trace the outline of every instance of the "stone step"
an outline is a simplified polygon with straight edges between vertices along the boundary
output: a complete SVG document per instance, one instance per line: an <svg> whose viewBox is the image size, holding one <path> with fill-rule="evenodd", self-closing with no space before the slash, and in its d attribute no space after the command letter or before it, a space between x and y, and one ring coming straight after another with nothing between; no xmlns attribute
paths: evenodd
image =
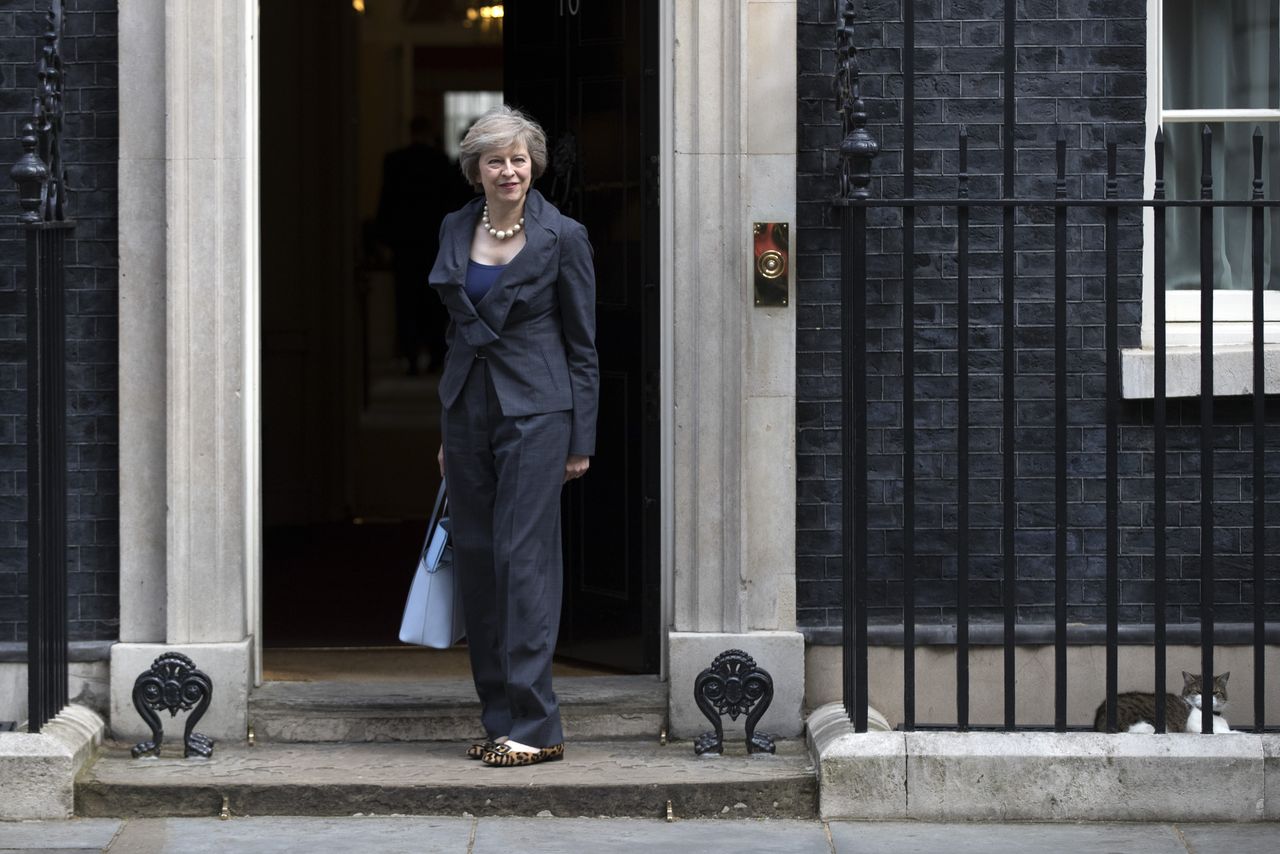
<svg viewBox="0 0 1280 854"><path fill-rule="evenodd" d="M249 702L249 717L257 742L318 742L459 741L481 736L478 705L471 679L410 682L267 682L252 692ZM665 726L667 710L667 685L654 676L557 677L555 684L567 740L638 738L656 741Z"/></svg>
<svg viewBox="0 0 1280 854"><path fill-rule="evenodd" d="M76 783L76 814L85 817L185 817L218 815L225 800L233 817L275 815L331 816L408 814L419 815L519 815L663 817L670 800L674 817L810 818L816 815L817 793L815 772L802 739L779 740L777 755L747 755L741 742L728 744L724 756L695 756L690 742L616 741L568 742L564 760L523 768L492 768L463 757L464 743L257 744L218 744L211 759L182 759L178 748L163 758L131 759L126 744L110 743Z"/></svg>

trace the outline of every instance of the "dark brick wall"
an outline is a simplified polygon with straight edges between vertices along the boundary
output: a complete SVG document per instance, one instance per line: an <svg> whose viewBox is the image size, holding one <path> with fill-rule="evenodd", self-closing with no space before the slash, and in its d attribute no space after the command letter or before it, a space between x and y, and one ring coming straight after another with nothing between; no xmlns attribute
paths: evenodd
<svg viewBox="0 0 1280 854"><path fill-rule="evenodd" d="M797 528L798 622L816 639L840 624L839 239L833 207L840 126L832 91L836 5L832 0L799 0ZM1023 0L1017 4L1017 194L1052 198L1055 142L1060 135L1067 140L1069 196L1102 197L1106 142L1117 142L1120 196L1141 195L1144 145L1146 3L1142 0ZM921 623L948 623L954 619L957 400L954 212L925 209L918 214L915 258L916 602ZM1003 0L916 0L916 196L946 198L956 194L958 124L968 125L973 197L1000 196ZM1018 620L1025 624L1053 620L1054 412L1052 211L1023 209L1017 216L1016 538ZM1097 624L1105 615L1103 228L1100 212L1075 208L1068 229L1069 620ZM875 625L902 622L901 213L890 208L870 211L868 241L869 546L870 616ZM1001 213L978 209L971 223L970 339L970 597L975 621L1002 620ZM1240 399L1223 399L1216 408L1217 620L1250 620L1252 548L1251 413ZM861 2L855 37L872 132L882 146L873 168L872 197L900 197L902 139L900 54L903 36L899 0ZM1151 622L1152 417L1150 403L1124 402L1121 408L1121 621ZM1199 409L1196 401L1171 402L1169 421L1169 619L1177 623L1199 619ZM1142 239L1139 214L1122 211L1119 237L1121 346L1139 345ZM1272 455L1268 489L1280 497L1280 455ZM1265 591L1272 618L1280 617L1280 581ZM1272 404L1268 424L1280 422L1280 410Z"/></svg>
<svg viewBox="0 0 1280 854"><path fill-rule="evenodd" d="M110 640L118 637L117 220L117 20L115 0L67 0L63 44L67 75L64 156L67 166L71 213L77 224L67 257L67 285L69 596L70 637L74 640ZM25 243L16 221L17 196L8 180L0 182L0 350L0 643L23 641L26 636L26 456ZM45 0L3 0L0 4L0 137L4 174L21 153L19 131L28 116L34 84L34 58L49 3Z"/></svg>

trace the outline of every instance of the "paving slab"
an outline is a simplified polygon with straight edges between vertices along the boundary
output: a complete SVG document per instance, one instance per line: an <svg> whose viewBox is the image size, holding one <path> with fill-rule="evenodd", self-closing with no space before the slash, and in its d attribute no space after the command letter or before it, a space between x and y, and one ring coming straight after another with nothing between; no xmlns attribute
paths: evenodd
<svg viewBox="0 0 1280 854"><path fill-rule="evenodd" d="M831 822L829 826L836 854L1026 854L1030 852L1088 852L1092 854L1188 854L1172 824L1089 823L1085 824L987 823L861 822ZM1239 854L1249 850L1215 846L1201 851L1229 851Z"/></svg>
<svg viewBox="0 0 1280 854"><path fill-rule="evenodd" d="M1280 850L1280 822L1256 823L1228 825L1179 824L1178 828L1186 840L1191 851L1206 854L1210 852L1231 852L1235 854L1274 854Z"/></svg>
<svg viewBox="0 0 1280 854"><path fill-rule="evenodd" d="M817 820L755 819L678 820L672 823L656 819L373 816L323 817L275 816L268 817L130 819L126 821L83 820L0 823L0 854L105 851L109 854L320 854L420 854L513 854L578 851L605 854L636 851L691 852L727 850L740 854L828 854L1023 854L1027 852L1088 852L1092 854L1189 854L1228 850L1234 854L1271 854L1280 849L1280 824L1024 823L830 822L829 828Z"/></svg>
<svg viewBox="0 0 1280 854"><path fill-rule="evenodd" d="M817 785L811 761L801 739L779 741L777 754L747 756L742 745L728 745L725 756L695 756L689 742L569 742L565 760L523 768L491 768L465 758L462 743L395 743L218 745L212 760L167 758L133 760L125 745L113 744L82 776L76 787L77 814L90 817L205 817L218 815L226 797L232 816L392 814L421 815L536 815L544 810L561 817L592 816L664 817L669 800L677 817L806 818L816 817Z"/></svg>
<svg viewBox="0 0 1280 854"><path fill-rule="evenodd" d="M669 822L649 819L509 819L485 818L478 822L472 854L563 854L567 852L590 852L594 854L632 854L639 851L668 852L703 852L730 851L736 854L830 854L830 847L824 827L817 821L766 820L742 821L702 820Z"/></svg>
<svg viewBox="0 0 1280 854"><path fill-rule="evenodd" d="M111 854L284 854L325 854L330 851L348 854L467 854L475 821L465 818L368 817L337 819L322 818L270 817L221 821L214 819L139 819L129 821L118 839L107 851Z"/></svg>
<svg viewBox="0 0 1280 854"><path fill-rule="evenodd" d="M65 851L104 850L120 829L122 822L110 819L74 819L72 820L0 822L0 852L17 851L41 851L56 850Z"/></svg>

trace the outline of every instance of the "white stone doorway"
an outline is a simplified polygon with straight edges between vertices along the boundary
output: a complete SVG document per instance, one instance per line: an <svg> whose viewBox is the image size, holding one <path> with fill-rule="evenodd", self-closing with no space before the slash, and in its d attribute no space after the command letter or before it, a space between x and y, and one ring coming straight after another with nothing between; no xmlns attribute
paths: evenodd
<svg viewBox="0 0 1280 854"><path fill-rule="evenodd" d="M260 173L258 142L258 88L258 0L181 3L143 0L120 7L120 283L121 629L111 660L112 723L121 739L143 734L129 729L132 680L161 649L188 653L222 686L201 728L214 737L244 738L250 687L259 680L261 551L259 193L271 189ZM662 674L682 684L724 646L744 646L775 673L788 673L791 697L776 700L763 726L778 733L799 732L804 643L795 630L794 533L794 314L789 309L755 310L747 299L749 230L752 220L795 222L795 2L685 3L661 0L658 13L660 240L665 247L657 286L660 306L660 527ZM670 698L673 732L702 725L686 691Z"/></svg>

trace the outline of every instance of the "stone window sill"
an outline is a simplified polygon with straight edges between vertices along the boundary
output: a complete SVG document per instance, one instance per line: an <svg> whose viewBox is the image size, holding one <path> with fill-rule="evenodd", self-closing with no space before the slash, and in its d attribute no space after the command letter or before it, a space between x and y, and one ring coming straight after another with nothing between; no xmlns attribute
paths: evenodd
<svg viewBox="0 0 1280 854"><path fill-rule="evenodd" d="M1218 344L1213 351L1214 397L1251 395L1253 391L1253 350L1250 344ZM1167 348L1166 392L1167 398L1196 397L1200 396L1201 347L1196 346L1171 346ZM1122 395L1125 399L1154 399L1155 349L1135 348L1123 350L1121 363ZM1280 394L1280 343L1266 343L1264 347L1264 391L1268 394Z"/></svg>

